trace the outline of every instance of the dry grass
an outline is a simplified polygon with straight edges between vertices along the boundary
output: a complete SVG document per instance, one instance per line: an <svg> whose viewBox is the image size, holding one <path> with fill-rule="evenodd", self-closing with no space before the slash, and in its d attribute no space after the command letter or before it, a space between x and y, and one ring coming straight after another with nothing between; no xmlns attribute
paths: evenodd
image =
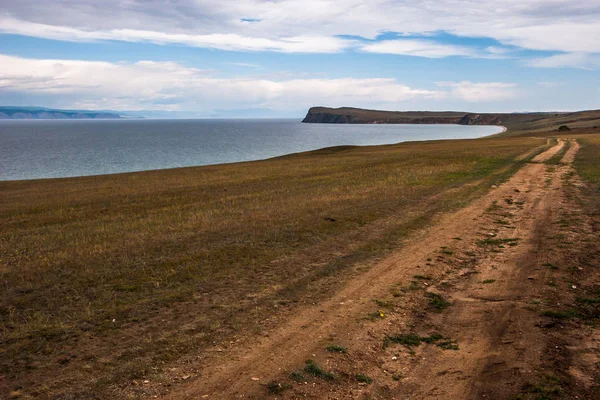
<svg viewBox="0 0 600 400"><path fill-rule="evenodd" d="M575 136L582 146L581 150L575 160L574 164L580 176L592 186L589 189L590 191L594 189L598 191L600 188L600 131L593 130L588 132L576 132L580 135Z"/></svg>
<svg viewBox="0 0 600 400"><path fill-rule="evenodd" d="M201 354L204 349L241 333L247 337L259 332L269 317L324 297L370 261L397 246L410 232L424 226L441 212L460 207L512 173L522 162L514 159L546 141L540 139L520 138L425 142L373 147L339 147L258 162L92 177L0 183L0 379L0 398L11 392L42 398L117 398L138 394L131 380L150 377L159 380L167 366L175 364L186 354Z"/></svg>

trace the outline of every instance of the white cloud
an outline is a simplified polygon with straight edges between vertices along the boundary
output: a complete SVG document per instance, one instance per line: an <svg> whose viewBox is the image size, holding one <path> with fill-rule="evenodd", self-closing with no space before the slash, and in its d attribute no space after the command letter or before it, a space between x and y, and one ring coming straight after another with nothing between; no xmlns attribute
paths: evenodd
<svg viewBox="0 0 600 400"><path fill-rule="evenodd" d="M493 82L477 83L466 81L460 82L438 82L438 86L443 87L449 87L451 90L451 96L470 102L487 102L509 100L517 97L519 93L517 89L517 85L512 83Z"/></svg>
<svg viewBox="0 0 600 400"><path fill-rule="evenodd" d="M358 47L362 51L373 53L404 55L428 58L443 58L453 56L457 56L473 58L488 58L493 59L508 58L509 53L515 50L497 46L491 46L481 49L465 46L437 42L430 39L407 39L401 38L399 39L384 40L368 44L364 44Z"/></svg>
<svg viewBox="0 0 600 400"><path fill-rule="evenodd" d="M240 67L256 69L261 69L262 67L261 65L257 64L241 62L228 62L225 64L234 65Z"/></svg>
<svg viewBox="0 0 600 400"><path fill-rule="evenodd" d="M360 49L367 52L375 53L394 54L416 56L428 58L441 58L451 56L477 56L477 51L464 46L460 46L444 44L440 44L430 40L414 39L397 39L395 40L385 40L362 46Z"/></svg>
<svg viewBox="0 0 600 400"><path fill-rule="evenodd" d="M202 110L259 107L278 109L304 109L315 104L374 106L391 106L399 107L402 102L415 99L440 99L446 97L446 92L411 88L398 82L394 78L290 79L277 80L245 78L226 79L214 76L208 71L185 67L176 63L143 61L132 63L114 63L93 61L28 59L4 55L0 55L0 93L27 93L31 95L54 96L75 106L87 108L109 108L125 110L143 109Z"/></svg>
<svg viewBox="0 0 600 400"><path fill-rule="evenodd" d="M596 54L591 54L579 52L575 52L573 53L569 53L559 54L547 57L533 59L528 61L527 65L540 68L554 68L567 67L585 69L596 69L600 67L600 55Z"/></svg>
<svg viewBox="0 0 600 400"><path fill-rule="evenodd" d="M59 0L3 0L0 5L0 31L63 40L105 40L150 41L158 43L178 43L192 46L249 51L264 50L286 52L335 52L356 46L352 41L340 39L338 35L353 35L372 39L384 32L397 32L401 34L428 35L442 30L458 36L492 38L503 44L529 49L550 51L600 53L600 0L575 1L567 0L497 0L491 3L477 0L432 0L425 2L402 0L239 0L235 1L183 0L167 3L157 0ZM429 40L411 43L424 45L422 49L408 48L413 54L440 57L447 52L451 55L464 55L465 50L459 47L432 48L433 44ZM402 44L384 44L393 52L406 53L409 42Z"/></svg>
<svg viewBox="0 0 600 400"><path fill-rule="evenodd" d="M0 18L0 32L33 36L66 41L88 41L111 40L133 42L148 42L158 44L181 44L193 47L211 48L224 50L247 51L273 51L285 53L332 53L340 51L353 45L355 41L340 39L335 37L303 36L292 36L275 39L260 37L250 37L232 33L191 34L177 33L168 33L146 30L121 29L101 30L84 30L75 28L19 21L11 18Z"/></svg>

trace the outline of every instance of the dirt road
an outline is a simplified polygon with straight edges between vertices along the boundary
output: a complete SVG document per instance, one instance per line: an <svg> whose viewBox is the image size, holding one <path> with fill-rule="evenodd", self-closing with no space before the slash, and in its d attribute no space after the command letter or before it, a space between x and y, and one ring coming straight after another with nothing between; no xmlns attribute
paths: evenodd
<svg viewBox="0 0 600 400"><path fill-rule="evenodd" d="M414 237L409 244L354 279L330 300L303 310L283 325L248 348L234 348L198 377L170 395L168 399L260 399L264 398L367 399L506 399L521 393L527 385L538 380L548 351L549 336L539 325L540 311L537 307L555 276L551 266L548 232L554 231L562 209L570 200L565 198L564 177L572 172L570 165L577 153L578 145L574 140L558 165L545 164L569 142L562 140L518 171L512 178L466 208L442 218L433 226ZM305 366L306 359L312 359L325 371L333 373L335 378ZM590 372L583 367L578 370L581 381L589 380Z"/></svg>

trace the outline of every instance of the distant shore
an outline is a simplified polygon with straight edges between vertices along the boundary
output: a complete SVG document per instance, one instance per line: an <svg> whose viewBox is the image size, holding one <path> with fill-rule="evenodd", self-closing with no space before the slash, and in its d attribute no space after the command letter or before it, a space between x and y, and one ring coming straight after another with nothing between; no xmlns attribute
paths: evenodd
<svg viewBox="0 0 600 400"><path fill-rule="evenodd" d="M43 108L41 107L22 107L0 106L0 120L52 120L81 119L118 119L122 118L121 115L115 113L103 111L69 110Z"/></svg>
<svg viewBox="0 0 600 400"><path fill-rule="evenodd" d="M515 113L487 113L444 111L395 111L373 110L348 107L333 108L327 107L311 107L302 122L306 123L347 124L447 124L470 125L494 125L506 127L504 133L509 135L516 134L527 134L539 131L548 131L557 130L559 126L564 125L579 128L592 128L600 125L600 110L593 110L573 112L537 112Z"/></svg>

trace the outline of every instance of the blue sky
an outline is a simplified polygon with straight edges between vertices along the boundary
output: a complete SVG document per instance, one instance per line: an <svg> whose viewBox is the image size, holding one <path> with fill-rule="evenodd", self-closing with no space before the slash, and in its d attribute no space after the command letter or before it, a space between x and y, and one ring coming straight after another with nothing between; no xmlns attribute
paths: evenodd
<svg viewBox="0 0 600 400"><path fill-rule="evenodd" d="M62 108L169 111L175 116L302 116L311 105L366 107L397 110L447 110L490 111L572 110L600 108L600 0L581 2L557 0L499 0L492 3L470 0L432 0L425 2L389 0L284 0L276 1L246 0L217 2L204 0L105 0L101 2L89 0L3 0L0 5L0 105L34 105Z"/></svg>

